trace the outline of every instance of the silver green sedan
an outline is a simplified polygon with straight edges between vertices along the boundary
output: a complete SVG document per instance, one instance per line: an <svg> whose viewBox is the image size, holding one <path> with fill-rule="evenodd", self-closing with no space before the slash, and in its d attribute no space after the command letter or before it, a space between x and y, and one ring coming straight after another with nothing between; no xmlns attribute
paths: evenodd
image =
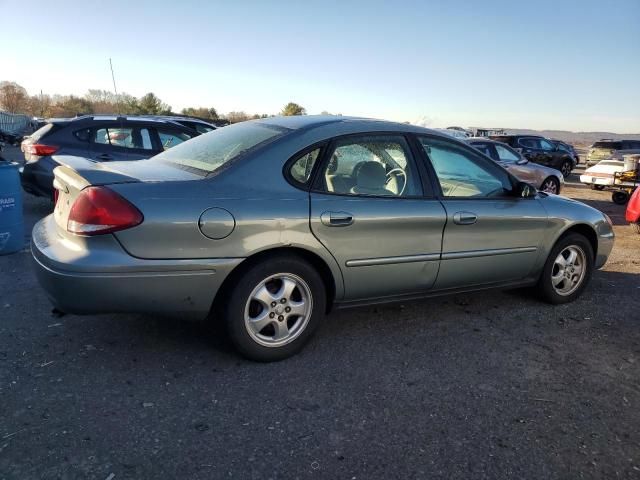
<svg viewBox="0 0 640 480"><path fill-rule="evenodd" d="M555 194L559 194L564 183L564 176L560 171L546 166L531 162L521 154L506 144L485 138L470 138L465 141L501 165L517 178L522 181L532 185L544 192Z"/></svg>
<svg viewBox="0 0 640 480"><path fill-rule="evenodd" d="M54 212L33 227L32 247L38 278L56 308L69 313L139 312L224 321L235 347L248 358L264 361L283 359L300 350L332 308L402 300L497 287L536 286L541 298L553 304L570 302L583 293L594 269L604 266L615 240L609 217L582 203L537 191L467 144L425 128L389 122L332 116L273 117L237 124L202 135L148 160L97 164L79 157L57 157L54 186L58 193Z"/></svg>

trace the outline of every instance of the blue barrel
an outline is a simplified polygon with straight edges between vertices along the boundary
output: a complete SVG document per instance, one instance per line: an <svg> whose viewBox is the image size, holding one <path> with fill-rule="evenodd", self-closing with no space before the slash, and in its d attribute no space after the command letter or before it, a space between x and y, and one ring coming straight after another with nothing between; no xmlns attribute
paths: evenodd
<svg viewBox="0 0 640 480"><path fill-rule="evenodd" d="M0 255L9 254L20 250L25 246L22 196L21 185L18 170L18 164L14 162L12 163L0 160Z"/></svg>

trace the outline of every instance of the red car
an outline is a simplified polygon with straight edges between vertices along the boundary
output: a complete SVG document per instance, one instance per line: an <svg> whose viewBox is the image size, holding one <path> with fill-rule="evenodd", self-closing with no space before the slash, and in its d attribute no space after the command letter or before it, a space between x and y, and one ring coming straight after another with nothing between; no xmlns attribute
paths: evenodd
<svg viewBox="0 0 640 480"><path fill-rule="evenodd" d="M627 206L625 218L630 223L637 233L640 233L640 188L636 188L636 189L629 199Z"/></svg>

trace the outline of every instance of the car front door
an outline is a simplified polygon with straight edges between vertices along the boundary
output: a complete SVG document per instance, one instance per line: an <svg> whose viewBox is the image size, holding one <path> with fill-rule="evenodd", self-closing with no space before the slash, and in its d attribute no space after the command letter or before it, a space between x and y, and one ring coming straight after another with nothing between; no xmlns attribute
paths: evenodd
<svg viewBox="0 0 640 480"><path fill-rule="evenodd" d="M427 163L438 180L441 201L446 211L447 220L444 232L440 269L434 289L442 290L473 286L517 282L531 275L543 239L548 215L537 199L532 197L524 198L514 196L511 178L504 170L471 148L440 138L421 135L418 139Z"/></svg>
<svg viewBox="0 0 640 480"><path fill-rule="evenodd" d="M422 182L418 167L406 136L400 135L368 134L336 138L329 146L310 195L311 203L310 222L313 233L336 259L342 271L345 287L345 301L352 301L405 294L421 294L431 288L437 278L443 230L447 217L442 205L432 194L430 187Z"/></svg>
<svg viewBox="0 0 640 480"><path fill-rule="evenodd" d="M152 141L152 131L146 126L137 124L133 125L121 122L108 124L95 127L92 131L92 138L90 152L90 158L98 162L109 161L119 161L136 160L149 158L155 154Z"/></svg>

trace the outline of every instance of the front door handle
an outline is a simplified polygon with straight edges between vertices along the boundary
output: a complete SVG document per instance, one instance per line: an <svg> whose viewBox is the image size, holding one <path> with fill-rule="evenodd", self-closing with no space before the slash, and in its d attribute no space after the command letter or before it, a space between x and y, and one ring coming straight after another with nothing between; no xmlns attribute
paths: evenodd
<svg viewBox="0 0 640 480"><path fill-rule="evenodd" d="M111 160L112 160L113 157L111 155L107 154L99 154L101 155L97 155L97 159L106 161Z"/></svg>
<svg viewBox="0 0 640 480"><path fill-rule="evenodd" d="M454 223L460 225L468 225L475 224L477 220L477 214L470 212L462 211L454 214L453 219Z"/></svg>
<svg viewBox="0 0 640 480"><path fill-rule="evenodd" d="M352 214L345 212L340 212L326 211L321 214L320 219L322 223L327 226L337 227L340 226L348 226L354 224L354 219Z"/></svg>

